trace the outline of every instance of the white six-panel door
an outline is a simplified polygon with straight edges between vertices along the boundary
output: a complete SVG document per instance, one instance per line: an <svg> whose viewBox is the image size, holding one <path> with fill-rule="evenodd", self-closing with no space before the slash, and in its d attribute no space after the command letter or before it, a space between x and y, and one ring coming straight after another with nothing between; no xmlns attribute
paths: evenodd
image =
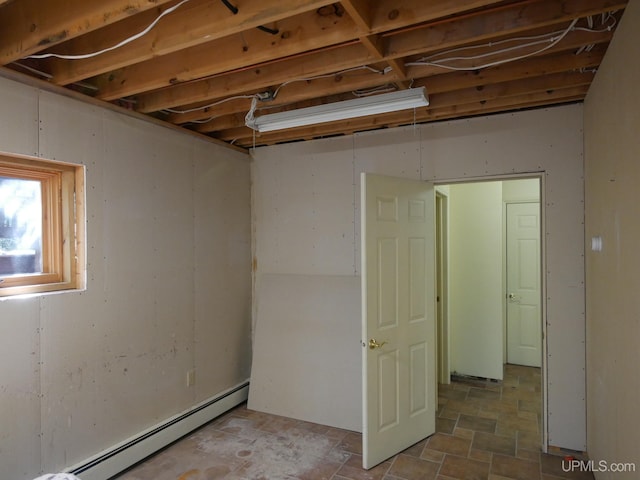
<svg viewBox="0 0 640 480"><path fill-rule="evenodd" d="M542 340L540 262L540 203L507 203L507 362L513 364L540 367L542 356Z"/></svg>
<svg viewBox="0 0 640 480"><path fill-rule="evenodd" d="M434 188L430 183L362 173L362 275L363 321L362 347L363 355L363 468L370 468L434 433L437 398L435 338L435 279Z"/></svg>

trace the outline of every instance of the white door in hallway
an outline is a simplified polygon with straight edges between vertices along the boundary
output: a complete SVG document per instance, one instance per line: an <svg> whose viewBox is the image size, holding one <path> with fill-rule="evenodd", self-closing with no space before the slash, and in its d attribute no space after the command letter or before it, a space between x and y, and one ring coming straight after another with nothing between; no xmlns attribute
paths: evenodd
<svg viewBox="0 0 640 480"><path fill-rule="evenodd" d="M434 188L430 183L362 173L361 185L362 233L362 303L363 413L363 468L371 468L435 432L435 417L437 402L435 335L435 251Z"/></svg>
<svg viewBox="0 0 640 480"><path fill-rule="evenodd" d="M541 288L540 255L540 203L507 203L507 213L507 362L513 364L540 367L542 354Z"/></svg>

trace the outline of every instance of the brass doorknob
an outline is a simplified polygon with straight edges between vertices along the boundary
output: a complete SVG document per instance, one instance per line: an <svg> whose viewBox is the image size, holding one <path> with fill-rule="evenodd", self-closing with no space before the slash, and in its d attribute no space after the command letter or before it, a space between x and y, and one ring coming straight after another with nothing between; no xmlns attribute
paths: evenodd
<svg viewBox="0 0 640 480"><path fill-rule="evenodd" d="M373 338L369 340L369 348L373 350L374 349L382 347L382 346L388 342L385 341L381 341L383 342L379 343L374 339Z"/></svg>

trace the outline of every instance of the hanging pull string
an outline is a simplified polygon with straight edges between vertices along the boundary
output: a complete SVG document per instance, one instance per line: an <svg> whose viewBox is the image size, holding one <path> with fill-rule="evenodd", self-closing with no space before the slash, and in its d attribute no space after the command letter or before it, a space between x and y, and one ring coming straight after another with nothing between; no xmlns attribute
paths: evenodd
<svg viewBox="0 0 640 480"><path fill-rule="evenodd" d="M151 31L163 17L172 13L190 0L182 0L181 2L163 12L146 28L142 31L112 46L96 52L86 54L74 55L70 55L51 53L32 55L25 58L33 59L43 59L52 57L69 60L75 60L91 58L112 51L128 44L142 37Z"/></svg>

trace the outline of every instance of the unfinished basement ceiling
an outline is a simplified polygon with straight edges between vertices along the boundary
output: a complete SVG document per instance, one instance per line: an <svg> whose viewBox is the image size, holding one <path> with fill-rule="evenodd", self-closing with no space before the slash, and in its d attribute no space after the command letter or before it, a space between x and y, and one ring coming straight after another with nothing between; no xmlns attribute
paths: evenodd
<svg viewBox="0 0 640 480"><path fill-rule="evenodd" d="M0 0L0 58L3 66L241 147L246 147L351 133L365 130L574 102L583 100L615 30L627 2L598 0L512 0L506 1L346 0L339 2L313 0L53 0ZM245 126L245 117L257 96L255 116L424 85L431 104L423 108L260 134Z"/></svg>

